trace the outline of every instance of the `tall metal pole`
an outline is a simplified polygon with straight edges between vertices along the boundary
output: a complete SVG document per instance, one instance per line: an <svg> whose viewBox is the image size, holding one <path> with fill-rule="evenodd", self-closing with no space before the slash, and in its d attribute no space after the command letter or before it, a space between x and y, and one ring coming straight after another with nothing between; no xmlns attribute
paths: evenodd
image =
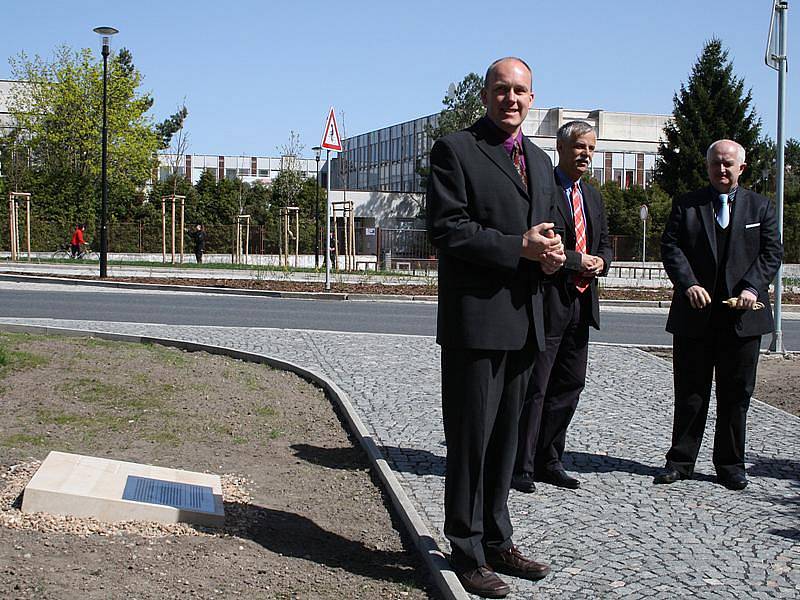
<svg viewBox="0 0 800 600"><path fill-rule="evenodd" d="M326 150L326 162L328 173L326 180L326 188L327 192L326 203L326 237L325 244L326 266L325 289L331 290L330 275L331 264L330 247L330 221L331 217L330 213L331 205L331 183L330 150Z"/></svg>
<svg viewBox="0 0 800 600"><path fill-rule="evenodd" d="M787 23L788 1L778 1L774 8L778 18L778 54L774 58L778 63L778 95L777 130L776 185L776 202L779 239L783 242L784 177L785 173L784 161L785 157L785 128L784 115L786 100L787 50ZM776 277L774 286L775 292L775 306L774 311L775 329L769 350L785 355L786 350L783 344L782 319L782 287L783 265L781 261Z"/></svg>
<svg viewBox="0 0 800 600"><path fill-rule="evenodd" d="M109 38L104 36L102 45L103 67L103 113L102 136L102 164L101 168L102 176L102 194L101 215L100 248L100 278L107 278L108 227L107 222L108 198L107 165L107 61L109 54Z"/></svg>
<svg viewBox="0 0 800 600"><path fill-rule="evenodd" d="M642 251L642 265L644 268L646 261L646 220L644 219L642 220L643 226Z"/></svg>
<svg viewBox="0 0 800 600"><path fill-rule="evenodd" d="M315 269L319 269L319 262L320 248L319 244L320 240L319 221L319 208L320 210L319 201L320 188L319 175L319 168L321 148L319 147L314 147L316 163L316 192L315 215Z"/></svg>
<svg viewBox="0 0 800 600"><path fill-rule="evenodd" d="M97 27L92 30L102 36L103 76L103 111L102 134L102 164L101 168L102 180L102 194L100 236L100 278L107 278L108 227L107 221L108 213L107 150L107 62L109 54L109 39L119 31L112 27Z"/></svg>

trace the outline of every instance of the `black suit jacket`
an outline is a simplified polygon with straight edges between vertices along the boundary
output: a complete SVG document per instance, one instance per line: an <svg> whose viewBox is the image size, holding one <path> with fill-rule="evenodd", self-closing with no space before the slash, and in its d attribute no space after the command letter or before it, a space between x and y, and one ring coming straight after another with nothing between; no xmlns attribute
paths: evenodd
<svg viewBox="0 0 800 600"><path fill-rule="evenodd" d="M714 208L717 192L710 186L686 195L674 202L662 239L662 258L666 272L675 286L666 328L671 333L691 337L703 337L709 326L711 306L693 310L684 292L693 285L700 285L711 294L715 288L718 263ZM758 300L766 307L761 310L738 311L734 332L741 337L761 335L773 331L774 323L767 290L781 263L783 250L779 237L775 210L770 200L749 190L738 188L731 221L724 283L727 296L737 296L743 289L752 288L758 291ZM713 298L713 302L720 302L726 298Z"/></svg>
<svg viewBox="0 0 800 600"><path fill-rule="evenodd" d="M506 135L484 117L469 128L446 136L435 143L431 152L431 163L427 195L427 217L430 240L439 250L439 270L437 342L445 347L490 350L520 350L533 331L539 349L545 347L541 289L541 271L538 263L521 258L522 235L531 227L550 218L555 192L552 174L552 163L545 153L525 138L523 144L528 180L527 192L503 145Z"/></svg>
<svg viewBox="0 0 800 600"><path fill-rule="evenodd" d="M566 261L562 268L552 276L545 279L544 290L545 312L548 332L551 328L560 329L569 315L569 307L574 296L574 286L573 277L581 272L581 253L575 251L576 243L576 234L572 212L557 176L554 170L554 184L558 191L558 200L555 204L552 219L554 223L565 231L562 237L565 248ZM609 239L607 219L601 195L594 187L585 182L581 181L579 185L583 196L587 239L587 253L601 257L604 262L604 269L601 275L606 276L613 257L613 250ZM590 324L599 330L599 295L597 278L595 276L584 294L589 294L591 305L591 317Z"/></svg>

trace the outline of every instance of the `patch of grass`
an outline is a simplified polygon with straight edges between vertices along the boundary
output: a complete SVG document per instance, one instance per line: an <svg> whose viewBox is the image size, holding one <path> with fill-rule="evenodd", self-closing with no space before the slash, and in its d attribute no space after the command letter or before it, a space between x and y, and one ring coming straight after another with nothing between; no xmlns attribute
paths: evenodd
<svg viewBox="0 0 800 600"><path fill-rule="evenodd" d="M58 390L75 397L86 403L96 404L109 408L132 411L156 410L164 405L163 388L157 391L144 389L131 389L117 384L107 383L94 378L87 378L83 377L65 382L59 386ZM168 392L174 391L172 386L164 386Z"/></svg>
<svg viewBox="0 0 800 600"><path fill-rule="evenodd" d="M261 379L255 374L251 372L242 372L242 381L246 388L251 391L259 391L263 389Z"/></svg>
<svg viewBox="0 0 800 600"><path fill-rule="evenodd" d="M284 436L285 432L284 431L279 429L273 428L268 433L268 437L273 440L278 439Z"/></svg>
<svg viewBox="0 0 800 600"><path fill-rule="evenodd" d="M187 366L189 362L181 350L164 346L158 344L146 343L143 347L154 354L155 354L158 359L170 365L179 367L183 366Z"/></svg>
<svg viewBox="0 0 800 600"><path fill-rule="evenodd" d="M107 340L91 337L81 338L81 343L84 347L93 348L117 348L124 347L124 342L119 342Z"/></svg>
<svg viewBox="0 0 800 600"><path fill-rule="evenodd" d="M0 445L7 447L16 447L35 446L37 447L45 445L47 441L45 436L25 433L16 433L0 438Z"/></svg>
<svg viewBox="0 0 800 600"><path fill-rule="evenodd" d="M157 431L151 432L144 435L144 438L149 441L161 445L175 447L179 446L183 441L183 437L178 434L178 432L172 431L166 429L162 429Z"/></svg>
<svg viewBox="0 0 800 600"><path fill-rule="evenodd" d="M3 346L0 346L0 375L4 375L10 372L31 369L48 364L50 360L47 356L19 350L10 350Z"/></svg>
<svg viewBox="0 0 800 600"><path fill-rule="evenodd" d="M265 418L269 418L277 416L277 410L270 406L261 406L256 408L254 412L257 416Z"/></svg>
<svg viewBox="0 0 800 600"><path fill-rule="evenodd" d="M45 339L45 336L39 335L34 335L27 333L0 332L0 341L17 344L27 342Z"/></svg>
<svg viewBox="0 0 800 600"><path fill-rule="evenodd" d="M87 425L93 422L95 418L66 412L61 412L53 410L40 409L36 411L36 418L44 425Z"/></svg>
<svg viewBox="0 0 800 600"><path fill-rule="evenodd" d="M131 375L132 382L138 386L143 387L149 385L150 381L150 377L145 373L136 372Z"/></svg>
<svg viewBox="0 0 800 600"><path fill-rule="evenodd" d="M106 383L93 378L82 377L77 379L65 381L57 389L65 393L75 397L86 403L113 404L124 396L126 391L123 387L115 384Z"/></svg>

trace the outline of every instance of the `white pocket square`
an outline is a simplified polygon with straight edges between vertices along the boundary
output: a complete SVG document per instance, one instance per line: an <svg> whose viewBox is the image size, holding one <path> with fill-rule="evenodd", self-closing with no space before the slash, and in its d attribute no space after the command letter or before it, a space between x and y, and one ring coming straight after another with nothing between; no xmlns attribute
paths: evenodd
<svg viewBox="0 0 800 600"><path fill-rule="evenodd" d="M760 222L756 222L754 223L746 224L745 228L747 229L757 227L758 227L762 224Z"/></svg>

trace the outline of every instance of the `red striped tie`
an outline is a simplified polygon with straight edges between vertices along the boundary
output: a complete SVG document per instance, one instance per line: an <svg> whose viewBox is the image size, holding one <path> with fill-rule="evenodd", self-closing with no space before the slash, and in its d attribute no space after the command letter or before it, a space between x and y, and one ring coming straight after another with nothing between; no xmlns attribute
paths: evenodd
<svg viewBox="0 0 800 600"><path fill-rule="evenodd" d="M571 192L571 197L574 220L576 239L575 251L581 254L587 254L586 230L581 198L580 190L578 182L574 182ZM574 279L575 285L579 292L583 292L590 286L591 278L586 278L576 275Z"/></svg>

